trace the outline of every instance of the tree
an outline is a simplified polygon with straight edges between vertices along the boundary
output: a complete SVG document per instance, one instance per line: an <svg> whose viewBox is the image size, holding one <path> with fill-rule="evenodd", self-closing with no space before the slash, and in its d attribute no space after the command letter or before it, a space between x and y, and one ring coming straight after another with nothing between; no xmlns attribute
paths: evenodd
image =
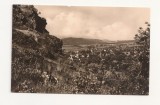
<svg viewBox="0 0 160 105"><path fill-rule="evenodd" d="M138 34L135 35L135 40L138 45L140 45L141 52L139 54L138 58L141 64L142 65L140 74L144 77L147 78L149 77L149 57L150 49L149 51L150 47L150 24L147 22L144 23L147 25L146 29L143 29L141 26L138 30Z"/></svg>
<svg viewBox="0 0 160 105"><path fill-rule="evenodd" d="M146 29L143 29L141 26L138 30L138 34L135 35L135 40L137 44L144 46L145 49L148 50L149 50L150 44L150 24L147 22L144 23L147 25Z"/></svg>

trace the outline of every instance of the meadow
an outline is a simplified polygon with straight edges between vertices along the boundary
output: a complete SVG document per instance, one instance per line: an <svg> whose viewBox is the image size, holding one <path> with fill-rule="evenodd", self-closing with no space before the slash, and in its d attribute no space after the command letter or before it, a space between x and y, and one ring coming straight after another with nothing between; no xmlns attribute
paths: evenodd
<svg viewBox="0 0 160 105"><path fill-rule="evenodd" d="M145 47L136 45L126 44L107 44L105 45L81 45L77 46L73 45L63 45L63 52L60 56L53 60L39 56L39 57L34 56L34 54L30 54L32 56L30 61L28 56L25 60L25 57L21 58L21 63L17 62L14 67L18 67L18 64L20 69L13 68L17 75L12 74L12 77L15 78L14 84L12 84L12 91L19 92L47 93L51 93L74 94L99 94L122 95L149 95L149 52L142 50ZM27 58L30 67L25 67ZM24 54L23 56L27 56L29 54ZM30 53L32 52L27 52Z"/></svg>

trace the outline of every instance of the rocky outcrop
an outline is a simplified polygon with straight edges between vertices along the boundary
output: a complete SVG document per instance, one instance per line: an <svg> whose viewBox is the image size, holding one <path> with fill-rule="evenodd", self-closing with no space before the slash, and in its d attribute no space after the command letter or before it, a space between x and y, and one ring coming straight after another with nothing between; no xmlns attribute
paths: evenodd
<svg viewBox="0 0 160 105"><path fill-rule="evenodd" d="M13 5L13 17L12 44L12 92L20 92L21 88L19 87L24 83L22 82L29 81L31 86L32 85L36 86L37 83L42 82L42 84L44 79L42 75L45 71L46 72L53 78L55 77L51 76L51 71L54 72L53 70L57 69L56 68L56 61L62 53L62 44L63 46L62 40L52 35L49 35L49 33L45 28L47 24L46 19L43 18L38 15L38 11L33 7L35 6L27 5Z"/></svg>
<svg viewBox="0 0 160 105"><path fill-rule="evenodd" d="M46 56L50 55L54 56L56 53L60 54L62 49L62 41L58 38L52 35L49 35L49 33L45 28L47 24L46 19L39 16L38 14L38 10L31 5L13 5L13 32L12 41L13 45L15 44L24 48L29 48L33 50L38 50L42 53L43 51L43 54L41 55Z"/></svg>
<svg viewBox="0 0 160 105"><path fill-rule="evenodd" d="M34 9L34 6L30 5L13 5L13 26L14 28L27 29L29 28L37 31L41 33L49 33L45 28L47 24L46 19L39 16L38 11L35 7Z"/></svg>

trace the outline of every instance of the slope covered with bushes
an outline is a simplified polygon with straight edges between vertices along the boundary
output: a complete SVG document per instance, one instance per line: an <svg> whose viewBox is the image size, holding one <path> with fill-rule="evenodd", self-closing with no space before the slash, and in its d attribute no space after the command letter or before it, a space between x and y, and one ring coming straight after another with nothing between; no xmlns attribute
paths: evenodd
<svg viewBox="0 0 160 105"><path fill-rule="evenodd" d="M47 24L46 19L43 18L38 15L38 13L37 9L30 5L13 5L13 20L12 41L12 91L14 92L18 92L22 91L25 92L24 87L23 89L23 84L27 83L31 84L30 85L27 90L28 92L32 92L33 90L32 88L36 89L35 86L37 86L36 84L44 83L44 79L43 74L51 72L51 70L56 68L56 64L52 62L51 64L49 60L57 60L60 55L61 55L62 51L62 41L58 38L52 35L49 35L49 33L45 28Z"/></svg>

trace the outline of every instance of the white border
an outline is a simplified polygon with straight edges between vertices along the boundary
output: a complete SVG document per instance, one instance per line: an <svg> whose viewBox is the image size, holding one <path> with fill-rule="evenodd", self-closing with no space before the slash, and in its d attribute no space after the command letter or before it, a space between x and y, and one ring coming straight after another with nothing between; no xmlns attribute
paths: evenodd
<svg viewBox="0 0 160 105"><path fill-rule="evenodd" d="M84 105L138 105L160 105L160 99L159 101L160 91L160 56L160 43L158 35L160 35L160 0L36 0L4 0L6 1L1 1L0 8L0 63L0 105ZM44 94L20 94L12 93L10 92L11 68L11 49L12 27L11 23L12 15L12 4L24 4L47 5L57 5L80 6L98 6L131 7L147 7L151 8L151 52L150 63L151 61L150 70L150 95L148 96L124 96L118 95L120 96L114 95L76 95Z"/></svg>

